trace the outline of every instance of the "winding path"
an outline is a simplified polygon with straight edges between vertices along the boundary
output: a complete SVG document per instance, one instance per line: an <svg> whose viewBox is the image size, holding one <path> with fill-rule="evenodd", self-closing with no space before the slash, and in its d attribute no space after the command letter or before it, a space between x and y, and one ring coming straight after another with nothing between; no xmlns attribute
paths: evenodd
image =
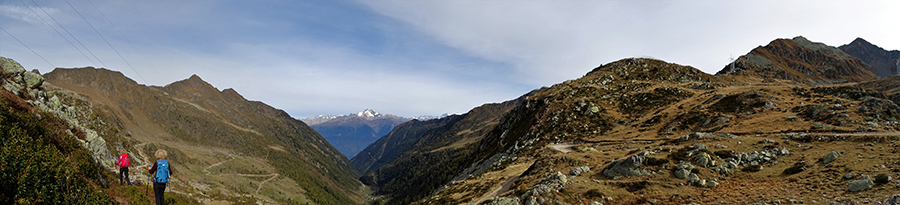
<svg viewBox="0 0 900 205"><path fill-rule="evenodd" d="M503 184L488 195L478 200L475 204L479 204L485 201L490 198L498 196L498 195L506 192L509 191L512 185L519 177L519 175L512 177L507 180Z"/></svg>

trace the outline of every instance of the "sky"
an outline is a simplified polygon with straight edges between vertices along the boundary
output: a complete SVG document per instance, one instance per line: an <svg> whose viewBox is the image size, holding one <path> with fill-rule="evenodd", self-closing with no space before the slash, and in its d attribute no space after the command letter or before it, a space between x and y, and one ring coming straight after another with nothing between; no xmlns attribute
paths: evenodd
<svg viewBox="0 0 900 205"><path fill-rule="evenodd" d="M67 68L93 66L119 71L141 84L161 86L197 75L219 89L233 88L247 99L260 101L285 111L297 118L319 115L347 114L369 109L401 116L438 115L445 113L463 113L482 104L501 102L516 98L534 89L581 77L596 66L624 58L649 57L694 67L711 74L723 68L729 61L775 39L799 36L834 46L844 45L859 37L888 50L900 50L900 1L714 1L710 0L680 1L645 0L641 1L542 1L538 0L434 1L321 1L267 0L255 1L223 0L194 1L82 0L0 0L0 56L14 59L30 70L37 69L46 74L57 67Z"/></svg>

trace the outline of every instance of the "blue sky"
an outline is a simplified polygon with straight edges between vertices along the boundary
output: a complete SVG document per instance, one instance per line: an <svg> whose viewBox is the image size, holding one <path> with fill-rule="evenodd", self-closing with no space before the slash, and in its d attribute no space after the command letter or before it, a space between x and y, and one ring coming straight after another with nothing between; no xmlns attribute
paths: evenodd
<svg viewBox="0 0 900 205"><path fill-rule="evenodd" d="M802 35L813 41L839 46L860 37L889 50L900 49L897 24L899 4L891 1L276 1L143 1L121 0L110 1L0 0L0 26L50 62L52 66L4 33L0 32L0 55L17 60L27 68L49 72L54 67L105 67L122 72L140 83L161 86L196 74L220 89L233 88L248 99L262 101L299 118L320 114L347 114L370 108L385 113L407 116L465 112L481 104L513 99L533 89L577 78L598 65L629 57L652 57L697 68L713 74L727 64L730 57L736 57L772 40ZM46 11L100 59L95 59L44 13ZM129 62L130 66L87 24L86 20ZM68 41L40 19L44 19L63 34Z"/></svg>

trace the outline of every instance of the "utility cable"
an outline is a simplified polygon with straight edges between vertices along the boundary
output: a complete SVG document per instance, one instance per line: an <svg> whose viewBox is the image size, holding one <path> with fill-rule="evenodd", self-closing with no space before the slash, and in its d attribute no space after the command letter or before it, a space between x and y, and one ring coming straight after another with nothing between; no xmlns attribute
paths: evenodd
<svg viewBox="0 0 900 205"><path fill-rule="evenodd" d="M150 65L150 68L154 71L158 71L155 67L137 47L124 35L122 33L109 19L101 10L97 8L95 4L93 4L91 0L87 0L92 6L113 28L125 41L129 43L134 50L139 53L144 60ZM145 83L147 83L146 80Z"/></svg>
<svg viewBox="0 0 900 205"><path fill-rule="evenodd" d="M6 33L21 44L25 47L30 50L44 61L50 65L55 68L55 66L42 56L28 46L10 33L1 27L0 26L0 30L1 30Z"/></svg>
<svg viewBox="0 0 900 205"><path fill-rule="evenodd" d="M60 23L54 18L42 7L33 0L30 0L39 8L59 26L77 42L89 52L94 58L98 60L103 67L107 67L104 62L100 59L89 49L79 40Z"/></svg>
<svg viewBox="0 0 900 205"><path fill-rule="evenodd" d="M67 0L64 1L84 20L101 38L101 39L105 41L108 46L116 53L144 82L146 84L147 82L134 68L109 42L101 33L86 20L83 15L78 12L76 8Z"/></svg>
<svg viewBox="0 0 900 205"><path fill-rule="evenodd" d="M63 38L87 59L93 64L97 64L89 57L79 48L71 41L62 34L59 30L54 27L48 22L32 8L23 1L19 0L19 2L23 4L27 8L47 25L52 28L55 32Z"/></svg>

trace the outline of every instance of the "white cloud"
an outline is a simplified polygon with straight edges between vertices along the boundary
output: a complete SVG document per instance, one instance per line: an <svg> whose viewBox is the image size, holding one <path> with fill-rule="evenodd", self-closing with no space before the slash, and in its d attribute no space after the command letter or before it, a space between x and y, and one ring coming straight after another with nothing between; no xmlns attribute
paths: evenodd
<svg viewBox="0 0 900 205"><path fill-rule="evenodd" d="M776 38L788 38L801 35L836 46L848 43L858 36L881 39L890 36L896 36L896 29L890 28L900 16L895 12L898 8L897 3L884 1L824 2L818 1L557 1L360 1L379 13L403 21L449 46L457 48L485 58L516 65L517 75L525 84L546 85L581 76L596 65L628 57L650 56L675 63L692 65L708 73L714 73L727 63L728 57L742 55L759 45L764 45ZM879 41L900 48L896 40Z"/></svg>

